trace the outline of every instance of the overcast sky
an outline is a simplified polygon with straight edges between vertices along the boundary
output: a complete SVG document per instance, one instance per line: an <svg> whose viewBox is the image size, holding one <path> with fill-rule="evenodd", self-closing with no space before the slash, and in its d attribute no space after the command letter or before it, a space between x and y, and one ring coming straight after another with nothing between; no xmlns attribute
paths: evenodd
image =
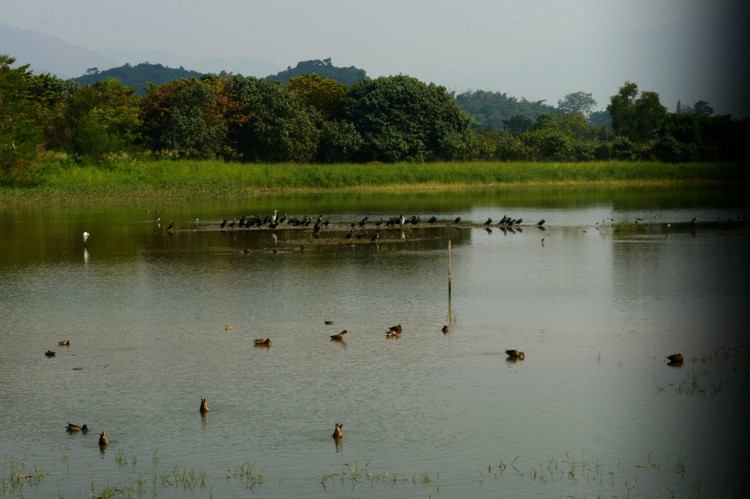
<svg viewBox="0 0 750 499"><path fill-rule="evenodd" d="M656 91L671 111L679 98L684 105L705 99L719 112L750 117L750 100L748 96L748 0L241 0L0 0L0 22L16 27L43 32L88 49L151 49L193 57L244 57L270 60L282 70L302 60L331 58L336 66L356 66L372 77L402 73L461 92L472 89L497 91L554 105L569 92L591 91L601 110L626 80L636 82L641 90Z"/></svg>

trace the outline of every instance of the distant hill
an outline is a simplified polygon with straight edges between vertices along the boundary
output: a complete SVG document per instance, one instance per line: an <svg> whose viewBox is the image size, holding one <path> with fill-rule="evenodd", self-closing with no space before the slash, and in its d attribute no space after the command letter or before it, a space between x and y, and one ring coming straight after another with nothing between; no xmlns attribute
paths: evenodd
<svg viewBox="0 0 750 499"><path fill-rule="evenodd" d="M223 72L248 76L264 77L281 69L278 65L266 59L245 57L240 56L234 57L217 56L203 58L184 56L165 52L155 49L142 50L126 49L97 49L97 52L108 58L113 59L116 63L106 67L120 66L126 63L134 64L146 61L154 63L159 63L169 67L185 67L203 73L219 74Z"/></svg>
<svg viewBox="0 0 750 499"><path fill-rule="evenodd" d="M119 80L124 86L135 86L138 94L144 94L149 83L156 85L179 79L188 78L195 78L200 79L204 74L195 71L187 70L183 68L170 68L160 64L142 63L132 66L126 63L125 65L99 72L98 68L89 68L86 74L72 79L82 85L91 85L97 82L111 77Z"/></svg>
<svg viewBox="0 0 750 499"><path fill-rule="evenodd" d="M0 53L16 58L15 67L28 64L36 74L49 73L63 79L71 78L81 74L91 67L111 67L115 65L113 61L94 52L68 43L53 36L35 31L13 27L0 23Z"/></svg>
<svg viewBox="0 0 750 499"><path fill-rule="evenodd" d="M342 84L351 85L367 77L365 71L352 66L346 68L333 66L330 58L322 60L316 60L300 61L295 68L288 67L287 70L269 76L265 79L278 81L282 83L287 83L289 79L307 74L314 74L334 80Z"/></svg>

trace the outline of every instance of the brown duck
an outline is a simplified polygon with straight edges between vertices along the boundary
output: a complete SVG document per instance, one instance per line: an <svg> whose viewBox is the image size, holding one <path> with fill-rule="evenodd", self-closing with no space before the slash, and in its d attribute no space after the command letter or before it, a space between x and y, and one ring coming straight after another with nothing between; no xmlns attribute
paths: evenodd
<svg viewBox="0 0 750 499"><path fill-rule="evenodd" d="M522 360L526 357L523 351L519 351L514 349L509 349L511 350L506 350L505 352L508 357L508 359L517 360Z"/></svg>
<svg viewBox="0 0 750 499"><path fill-rule="evenodd" d="M271 342L269 338L264 338L266 339L255 339L254 341L254 345L260 347L267 347L271 345Z"/></svg>
<svg viewBox="0 0 750 499"><path fill-rule="evenodd" d="M100 434L99 443L100 446L105 446L109 444L110 442L106 437L105 432L101 432Z"/></svg>
<svg viewBox="0 0 750 499"><path fill-rule="evenodd" d="M343 338L345 334L347 334L348 331L346 329L344 330L341 331L341 332L330 336L332 342L333 341L343 341Z"/></svg>
<svg viewBox="0 0 750 499"><path fill-rule="evenodd" d="M343 425L341 424L336 423L335 425L335 429L331 437L332 438L337 440L342 438L343 434L341 429Z"/></svg>
<svg viewBox="0 0 750 499"><path fill-rule="evenodd" d="M199 409L201 414L204 414L211 411L211 410L207 405L206 400L205 398L201 398L200 409Z"/></svg>

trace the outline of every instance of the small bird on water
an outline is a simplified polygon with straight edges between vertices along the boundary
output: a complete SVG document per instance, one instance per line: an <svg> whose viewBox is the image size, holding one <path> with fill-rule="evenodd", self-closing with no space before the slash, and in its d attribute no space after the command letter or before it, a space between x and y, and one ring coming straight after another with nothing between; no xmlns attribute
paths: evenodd
<svg viewBox="0 0 750 499"><path fill-rule="evenodd" d="M206 400L205 398L201 398L201 402L199 411L200 411L201 414L204 414L211 411L211 410L207 405Z"/></svg>
<svg viewBox="0 0 750 499"><path fill-rule="evenodd" d="M343 434L341 429L343 425L343 424L336 423L335 425L335 429L331 437L332 438L337 440L342 438Z"/></svg>
<svg viewBox="0 0 750 499"><path fill-rule="evenodd" d="M330 335L331 340L334 341L343 341L343 338L345 334L347 334L348 331L346 330L347 329L343 330L339 333L332 335Z"/></svg>
<svg viewBox="0 0 750 499"><path fill-rule="evenodd" d="M105 446L109 444L110 442L106 437L105 432L101 432L100 434L99 443L100 446Z"/></svg>

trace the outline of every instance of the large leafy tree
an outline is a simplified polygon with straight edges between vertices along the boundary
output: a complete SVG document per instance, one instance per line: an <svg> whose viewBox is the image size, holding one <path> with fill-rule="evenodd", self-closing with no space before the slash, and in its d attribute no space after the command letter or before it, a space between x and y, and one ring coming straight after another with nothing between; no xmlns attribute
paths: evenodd
<svg viewBox="0 0 750 499"><path fill-rule="evenodd" d="M331 79L313 74L308 73L298 77L291 78L285 86L288 90L300 97L302 102L306 105L315 107L319 111L323 121L327 121L339 115L343 109L346 102L347 87Z"/></svg>
<svg viewBox="0 0 750 499"><path fill-rule="evenodd" d="M97 161L103 158L104 153L132 150L137 140L140 128L140 108L138 98L134 95L135 87L125 87L118 80L110 79L97 82L93 85L81 87L69 100L60 130L60 134L70 139L61 145L77 156L85 156Z"/></svg>
<svg viewBox="0 0 750 499"><path fill-rule="evenodd" d="M576 92L567 94L564 98L558 101L558 109L565 114L576 114L588 118L597 104L591 93L580 91Z"/></svg>
<svg viewBox="0 0 750 499"><path fill-rule="evenodd" d="M426 84L413 77L399 75L361 81L350 88L347 120L353 124L364 141L357 157L364 161L422 161L459 159L468 153L471 141L469 130L470 119L466 116L444 87L433 84Z"/></svg>
<svg viewBox="0 0 750 499"><path fill-rule="evenodd" d="M234 76L229 80L228 90L237 107L229 115L229 137L232 147L243 160L250 161L273 162L304 162L312 160L316 152L318 140L320 113L315 106L305 106L301 97L297 94L289 91L277 82L251 77Z"/></svg>
<svg viewBox="0 0 750 499"><path fill-rule="evenodd" d="M191 78L168 82L158 86L150 85L148 92L141 100L141 118L146 141L153 150L161 152L168 151L180 157L213 158L220 154L227 135L227 127L221 99L216 98L221 86L221 78L201 80Z"/></svg>
<svg viewBox="0 0 750 499"><path fill-rule="evenodd" d="M627 81L619 90L618 94L611 97L607 109L612 119L612 125L616 134L623 136L636 143L643 143L656 138L658 132L667 113L666 107L662 105L656 92L644 91L639 97L637 84Z"/></svg>
<svg viewBox="0 0 750 499"><path fill-rule="evenodd" d="M65 100L76 90L77 84L65 82L47 74L36 75L31 72L28 65L12 68L15 59L6 55L0 55L0 183L20 185L34 183L35 179L33 172L40 154L49 147L49 139L55 136L55 123L64 108Z"/></svg>

